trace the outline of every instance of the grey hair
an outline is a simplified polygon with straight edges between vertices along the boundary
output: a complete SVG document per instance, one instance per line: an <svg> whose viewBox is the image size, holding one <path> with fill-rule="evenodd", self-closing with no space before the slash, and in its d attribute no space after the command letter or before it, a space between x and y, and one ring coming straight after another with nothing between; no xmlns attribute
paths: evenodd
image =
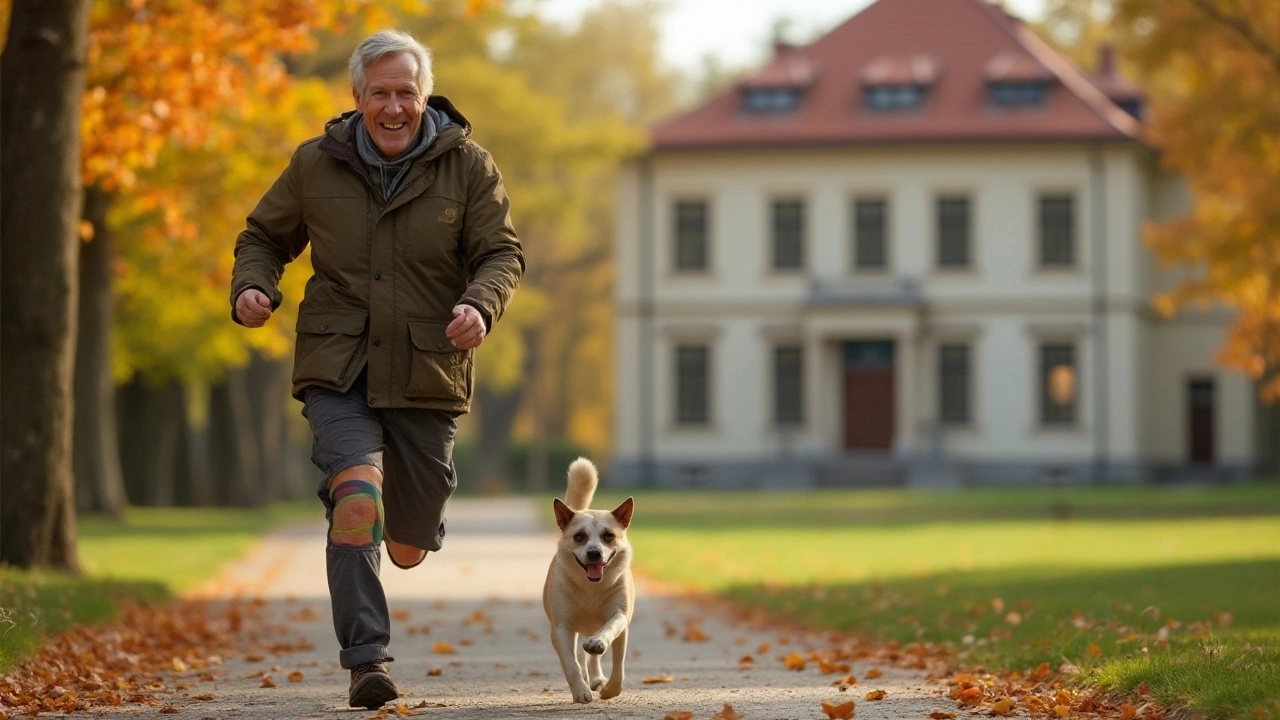
<svg viewBox="0 0 1280 720"><path fill-rule="evenodd" d="M366 84L366 69L385 57L403 54L407 54L413 57L417 66L417 82L419 91L425 96L429 96L433 89L433 80L431 60L431 52L408 33L395 30L383 30L365 39L356 47L349 61L349 67L351 84L358 94L363 96Z"/></svg>

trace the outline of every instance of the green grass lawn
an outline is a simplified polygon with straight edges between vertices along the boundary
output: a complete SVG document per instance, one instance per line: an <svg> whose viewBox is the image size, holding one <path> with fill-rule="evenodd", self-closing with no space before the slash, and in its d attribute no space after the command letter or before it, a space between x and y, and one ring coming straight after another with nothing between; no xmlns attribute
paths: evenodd
<svg viewBox="0 0 1280 720"><path fill-rule="evenodd" d="M92 517L81 518L78 524L80 561L84 572L82 577L46 572L26 572L0 567L0 676L39 647L42 635L57 633L76 625L113 619L119 602L157 602L170 599L216 576L224 565L247 552L261 533L279 523L323 516L318 502L296 502L260 509L130 508L120 520Z"/></svg>
<svg viewBox="0 0 1280 720"><path fill-rule="evenodd" d="M636 548L638 570L668 581L715 594L815 627L838 629L878 639L937 641L955 645L964 664L998 670L1028 670L1045 661L1055 668L1067 659L1082 669L1087 683L1127 693L1144 681L1162 702L1217 717L1280 716L1280 527L1280 485L1270 483L1208 488L1141 487L988 489L947 492L879 491L823 491L803 493L640 493L630 537ZM623 496L604 493L594 506L609 507Z"/></svg>

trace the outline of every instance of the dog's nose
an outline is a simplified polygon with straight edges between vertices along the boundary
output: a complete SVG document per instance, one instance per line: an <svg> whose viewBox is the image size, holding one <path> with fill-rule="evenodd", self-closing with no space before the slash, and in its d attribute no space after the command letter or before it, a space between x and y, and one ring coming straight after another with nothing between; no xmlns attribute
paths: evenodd
<svg viewBox="0 0 1280 720"><path fill-rule="evenodd" d="M602 558L602 552L598 549L589 549L586 554L588 561L593 562L599 562Z"/></svg>

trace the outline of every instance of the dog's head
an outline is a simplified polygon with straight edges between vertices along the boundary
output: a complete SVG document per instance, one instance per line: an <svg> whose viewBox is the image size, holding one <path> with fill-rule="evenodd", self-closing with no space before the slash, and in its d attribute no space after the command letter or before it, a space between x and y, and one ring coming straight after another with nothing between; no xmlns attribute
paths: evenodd
<svg viewBox="0 0 1280 720"><path fill-rule="evenodd" d="M560 551L570 554L582 568L588 580L594 583L603 579L606 568L616 561L629 555L630 547L626 537L626 529L630 526L634 505L634 498L629 498L612 511L598 510L574 511L558 498L553 501L556 520L562 532L559 547Z"/></svg>

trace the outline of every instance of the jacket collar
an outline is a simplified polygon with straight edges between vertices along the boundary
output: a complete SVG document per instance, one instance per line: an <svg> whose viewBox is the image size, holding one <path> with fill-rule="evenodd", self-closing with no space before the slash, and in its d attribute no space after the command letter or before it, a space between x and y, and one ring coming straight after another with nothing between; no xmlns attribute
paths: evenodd
<svg viewBox="0 0 1280 720"><path fill-rule="evenodd" d="M353 109L326 121L325 132L318 146L320 150L337 159L345 162L367 181L371 183L366 165L359 159L354 137L349 130L345 121L357 112ZM470 136L472 129L470 122L462 115L446 97L438 95L428 96L427 106L445 113L454 121L441 131L431 143L426 153L414 161L415 165L432 160L449 150L460 145Z"/></svg>

